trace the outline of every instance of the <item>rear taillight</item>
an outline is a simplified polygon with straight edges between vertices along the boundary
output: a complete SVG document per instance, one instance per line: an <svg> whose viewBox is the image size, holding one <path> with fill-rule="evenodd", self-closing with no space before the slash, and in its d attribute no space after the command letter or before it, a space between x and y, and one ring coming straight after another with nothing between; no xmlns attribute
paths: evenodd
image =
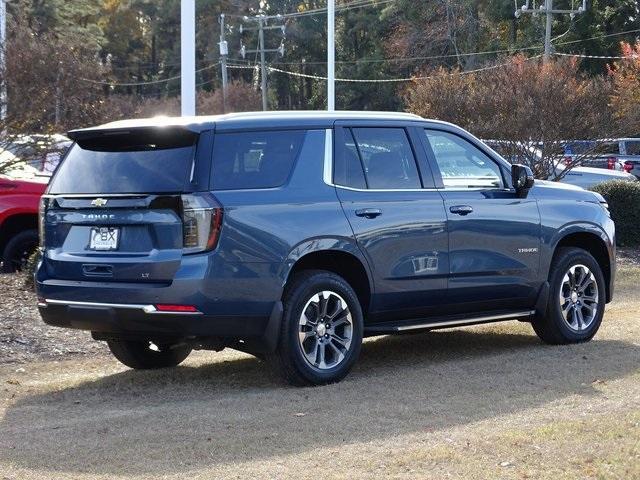
<svg viewBox="0 0 640 480"><path fill-rule="evenodd" d="M214 249L217 244L222 223L222 208L211 194L206 193L202 194L194 194L182 195L183 249L185 253L195 253L202 252Z"/></svg>
<svg viewBox="0 0 640 480"><path fill-rule="evenodd" d="M634 166L633 162L627 161L626 161L623 166L623 170L628 173L629 173L633 170Z"/></svg>
<svg viewBox="0 0 640 480"><path fill-rule="evenodd" d="M38 216L38 225L39 243L39 247L42 249L45 245L45 220L48 207L49 203L49 198L43 196L40 198Z"/></svg>
<svg viewBox="0 0 640 480"><path fill-rule="evenodd" d="M198 309L194 306L190 305L162 304L157 304L153 306L155 307L156 311L161 312L187 313L199 313Z"/></svg>
<svg viewBox="0 0 640 480"><path fill-rule="evenodd" d="M611 170L615 170L616 168L617 158L615 157L611 157L607 158L607 168Z"/></svg>
<svg viewBox="0 0 640 480"><path fill-rule="evenodd" d="M570 156L565 156L563 161L566 166L567 166L571 165L572 161L572 157Z"/></svg>

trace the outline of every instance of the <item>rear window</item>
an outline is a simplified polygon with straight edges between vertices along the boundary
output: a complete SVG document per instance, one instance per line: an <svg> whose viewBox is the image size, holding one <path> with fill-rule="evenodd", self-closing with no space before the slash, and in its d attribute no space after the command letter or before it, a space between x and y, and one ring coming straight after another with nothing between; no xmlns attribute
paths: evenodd
<svg viewBox="0 0 640 480"><path fill-rule="evenodd" d="M193 165L197 135L190 133L173 135L167 132L155 132L152 134L126 133L79 140L71 149L59 167L51 182L50 193L57 194L143 193L166 193L182 191L189 178Z"/></svg>
<svg viewBox="0 0 640 480"><path fill-rule="evenodd" d="M281 186L288 180L307 132L303 130L289 130L285 131L260 131L229 133L215 133L212 174L212 186L214 190L247 189L272 188Z"/></svg>

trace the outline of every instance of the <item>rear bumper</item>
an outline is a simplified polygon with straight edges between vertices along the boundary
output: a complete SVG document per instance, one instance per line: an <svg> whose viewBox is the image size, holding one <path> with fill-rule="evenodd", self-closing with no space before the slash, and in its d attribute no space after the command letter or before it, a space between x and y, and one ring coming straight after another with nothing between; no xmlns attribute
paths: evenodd
<svg viewBox="0 0 640 480"><path fill-rule="evenodd" d="M75 280L52 278L45 261L40 264L35 276L36 290L39 299L43 299L39 307L42 318L48 325L92 331L103 335L133 336L187 338L214 338L263 340L273 319L281 309L282 285L274 275L275 267L268 263L244 264L216 261L211 254L183 256L179 269L169 283L148 282L100 281L96 279ZM159 313L152 307L158 304L193 305L199 313Z"/></svg>
<svg viewBox="0 0 640 480"><path fill-rule="evenodd" d="M270 316L252 316L206 315L199 313L172 313L158 312L152 305L136 304L118 304L42 299L37 304L42 318L46 324L59 327L87 330L104 336L131 337L142 337L150 339L172 338L177 340L190 339L216 338L234 340L245 339L262 344L269 350L274 350L277 342L282 312L282 302L276 302Z"/></svg>

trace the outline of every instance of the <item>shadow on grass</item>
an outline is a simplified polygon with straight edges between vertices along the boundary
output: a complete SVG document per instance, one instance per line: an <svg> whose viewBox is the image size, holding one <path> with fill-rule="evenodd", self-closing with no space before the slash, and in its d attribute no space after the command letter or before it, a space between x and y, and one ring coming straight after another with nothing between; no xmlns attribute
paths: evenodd
<svg viewBox="0 0 640 480"><path fill-rule="evenodd" d="M356 368L343 383L323 387L298 389L286 386L270 374L264 363L250 358L151 372L126 371L56 392L28 396L9 407L0 423L0 461L27 468L73 474L87 472L118 475L159 475L248 460L274 457L318 449L339 448L340 444L382 439L425 430L434 431L545 405L573 394L597 394L591 382L620 378L637 371L640 347L621 341L602 340L580 345L556 347L542 346L534 335L506 334L482 329L469 331L457 330L396 337L382 337L366 342Z"/></svg>

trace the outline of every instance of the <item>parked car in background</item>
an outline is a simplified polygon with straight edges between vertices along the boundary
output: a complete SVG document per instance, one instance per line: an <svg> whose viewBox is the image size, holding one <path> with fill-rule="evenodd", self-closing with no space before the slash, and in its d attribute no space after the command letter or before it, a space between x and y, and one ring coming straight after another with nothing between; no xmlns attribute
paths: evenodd
<svg viewBox="0 0 640 480"><path fill-rule="evenodd" d="M29 135L14 135L9 137L8 141L3 144L2 148L21 160L21 164L28 165L42 174L51 175L57 166L60 160L72 144L71 140L65 136L60 134L31 134Z"/></svg>
<svg viewBox="0 0 640 480"><path fill-rule="evenodd" d="M621 138L616 139L596 141L588 140L580 140L570 141L565 144L564 151L565 158L567 162L571 161L577 156L583 155L585 157L581 161L581 166L612 170L620 170L634 175L635 177L640 178L640 138Z"/></svg>
<svg viewBox="0 0 640 480"><path fill-rule="evenodd" d="M343 379L357 359L363 337L511 320L528 321L542 340L556 345L589 341L597 332L607 303L612 299L615 274L615 228L603 196L573 186L535 180L528 166L512 165L460 127L407 114L364 112L251 112L208 117L150 119L120 122L69 132L76 142L59 166L41 203L42 259L35 274L39 311L46 324L91 331L94 339L106 341L115 358L136 370L177 366L195 349L219 350L230 346L268 359L291 382L298 385L322 384Z"/></svg>
<svg viewBox="0 0 640 480"><path fill-rule="evenodd" d="M638 179L633 175L624 171L581 166L572 168L561 177L560 182L577 186L588 189L597 184L607 181L613 180L638 181ZM514 151L512 142L497 140L485 140L485 143L511 163L527 163ZM559 161L557 163L549 173L548 179L558 178L566 168L563 162ZM542 154L541 150L532 145L524 145L520 147L526 149L529 157L536 157L540 158Z"/></svg>
<svg viewBox="0 0 640 480"><path fill-rule="evenodd" d="M30 255L34 252L38 244L38 209L40 198L47 186L48 177L33 176L28 179L12 177L5 175L0 175L0 261L2 271L6 273L14 272L22 269Z"/></svg>

